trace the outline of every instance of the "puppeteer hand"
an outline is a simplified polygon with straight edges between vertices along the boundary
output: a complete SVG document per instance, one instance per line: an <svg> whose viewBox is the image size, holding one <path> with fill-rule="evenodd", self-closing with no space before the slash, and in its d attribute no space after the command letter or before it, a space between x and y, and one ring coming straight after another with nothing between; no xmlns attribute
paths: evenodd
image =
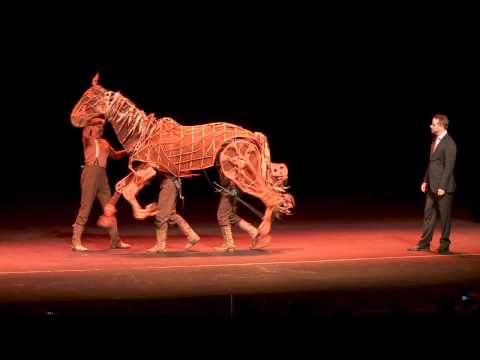
<svg viewBox="0 0 480 360"><path fill-rule="evenodd" d="M421 190L424 194L427 190L428 183L427 182L423 182L421 185Z"/></svg>
<svg viewBox="0 0 480 360"><path fill-rule="evenodd" d="M128 152L126 150L116 151L112 149L111 150L111 156L112 158L117 160L122 158L128 155Z"/></svg>

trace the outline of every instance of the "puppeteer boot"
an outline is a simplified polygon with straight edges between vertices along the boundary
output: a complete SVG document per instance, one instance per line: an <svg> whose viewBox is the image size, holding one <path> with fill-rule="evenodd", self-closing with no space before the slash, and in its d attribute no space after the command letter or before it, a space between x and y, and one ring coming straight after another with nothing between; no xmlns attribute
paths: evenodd
<svg viewBox="0 0 480 360"><path fill-rule="evenodd" d="M228 226L222 226L221 229L222 235L224 239L224 245L221 247L214 247L214 250L219 251L230 252L234 252L235 250L234 240L233 237L232 230L230 225L226 225Z"/></svg>
<svg viewBox="0 0 480 360"><path fill-rule="evenodd" d="M149 252L155 252L159 253L167 251L166 250L166 243L168 227L168 223L163 223L160 227L156 228L155 233L156 231L156 240L157 242L155 246L147 250Z"/></svg>
<svg viewBox="0 0 480 360"><path fill-rule="evenodd" d="M75 224L71 227L73 228L72 243L72 250L77 251L88 251L88 249L82 245L81 240L84 229L84 226Z"/></svg>
<svg viewBox="0 0 480 360"><path fill-rule="evenodd" d="M112 225L109 229L108 227L108 232L110 237L111 243L111 248L114 249L123 249L130 248L130 245L126 243L122 242L119 236L117 223L116 218Z"/></svg>
<svg viewBox="0 0 480 360"><path fill-rule="evenodd" d="M186 246L185 245L185 250L189 250L200 241L200 237L191 227L179 214L175 215L175 221L177 225L182 232L187 238L188 242Z"/></svg>
<svg viewBox="0 0 480 360"><path fill-rule="evenodd" d="M248 233L251 239L251 244L250 248L254 248L256 245L258 238L259 233L257 229L251 224L243 219L241 219L237 224L241 229Z"/></svg>

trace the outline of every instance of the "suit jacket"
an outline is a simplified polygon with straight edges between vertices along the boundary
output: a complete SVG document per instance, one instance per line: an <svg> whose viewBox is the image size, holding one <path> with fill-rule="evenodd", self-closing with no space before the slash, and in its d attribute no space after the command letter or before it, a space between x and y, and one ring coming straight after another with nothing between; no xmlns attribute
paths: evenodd
<svg viewBox="0 0 480 360"><path fill-rule="evenodd" d="M444 189L447 192L456 192L456 184L454 174L454 170L455 166L457 149L456 144L452 137L447 133L442 139L433 153L431 153L429 162L425 176L424 181L428 183L430 191L435 192L440 188Z"/></svg>

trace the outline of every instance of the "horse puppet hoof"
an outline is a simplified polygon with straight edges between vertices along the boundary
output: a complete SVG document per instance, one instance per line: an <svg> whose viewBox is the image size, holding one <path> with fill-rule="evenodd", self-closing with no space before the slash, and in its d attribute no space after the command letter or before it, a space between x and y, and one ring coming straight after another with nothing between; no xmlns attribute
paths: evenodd
<svg viewBox="0 0 480 360"><path fill-rule="evenodd" d="M265 235L267 236L259 237L258 237L256 242L254 246L251 246L251 249L261 249L266 247L271 243L272 237L271 235Z"/></svg>
<svg viewBox="0 0 480 360"><path fill-rule="evenodd" d="M106 204L104 208L104 215L108 217L112 217L116 214L117 210L115 206L111 204Z"/></svg>
<svg viewBox="0 0 480 360"><path fill-rule="evenodd" d="M98 220L97 223L98 226L105 228L110 228L114 226L116 221L116 218L112 216L101 215Z"/></svg>

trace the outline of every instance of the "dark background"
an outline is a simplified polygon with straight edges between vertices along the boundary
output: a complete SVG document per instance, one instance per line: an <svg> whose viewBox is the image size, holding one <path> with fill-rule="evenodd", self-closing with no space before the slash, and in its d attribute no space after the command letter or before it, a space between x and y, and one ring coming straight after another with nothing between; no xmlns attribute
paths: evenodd
<svg viewBox="0 0 480 360"><path fill-rule="evenodd" d="M138 10L121 4L106 10L85 7L58 9L37 8L13 13L14 21L3 26L3 130L2 203L79 199L80 166L83 160L80 130L70 124L69 113L98 70L101 85L111 90L120 91L147 113L172 117L182 124L191 125L214 121L227 121L268 135L273 162L286 162L289 168L292 193L299 199L343 198L354 194L393 202L405 199L421 199L419 188L426 166L431 140L429 125L434 113L446 113L452 122L449 131L458 144L457 173L460 201L468 200L479 181L477 137L478 131L479 65L477 26L474 13L466 9L459 13L447 8L425 10L347 7L340 9L290 7L285 5L269 8L209 8L191 5L173 12L156 8ZM212 192L204 178L185 181L186 196L194 198ZM109 161L109 170L112 185L126 174L126 161ZM105 135L116 148L120 147L113 133L108 127Z"/></svg>

